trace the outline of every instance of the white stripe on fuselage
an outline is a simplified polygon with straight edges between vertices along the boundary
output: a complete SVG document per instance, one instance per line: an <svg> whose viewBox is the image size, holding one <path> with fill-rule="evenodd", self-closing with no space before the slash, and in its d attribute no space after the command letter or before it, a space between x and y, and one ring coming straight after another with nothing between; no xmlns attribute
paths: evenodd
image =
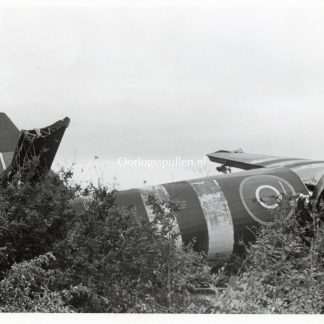
<svg viewBox="0 0 324 324"><path fill-rule="evenodd" d="M227 201L218 183L214 180L201 180L197 181L194 180L188 181L197 195L207 224L208 234L208 257L212 258L219 254L230 254L233 252L234 242L234 228L232 218Z"/></svg>
<svg viewBox="0 0 324 324"><path fill-rule="evenodd" d="M164 201L168 202L171 201L170 197L167 191L164 187L163 185L156 185L154 186L148 186L140 189L140 194L148 216L150 222L154 221L155 214L154 214L152 206L147 203L147 200L149 196L150 195L155 196L153 197L159 201ZM176 243L177 247L182 245L182 239L178 224L176 218L175 218L173 223L174 229L176 232L180 234L177 238Z"/></svg>

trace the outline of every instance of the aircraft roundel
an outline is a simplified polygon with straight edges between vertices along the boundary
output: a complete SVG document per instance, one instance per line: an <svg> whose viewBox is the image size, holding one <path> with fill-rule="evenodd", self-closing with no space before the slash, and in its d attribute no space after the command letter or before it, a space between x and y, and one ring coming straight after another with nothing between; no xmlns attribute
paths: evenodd
<svg viewBox="0 0 324 324"><path fill-rule="evenodd" d="M251 176L244 179L241 183L239 189L240 195L243 205L250 216L256 221L262 224L267 225L273 221L273 212L280 204L284 197L290 197L296 194L294 187L286 180L274 175L260 175L256 176ZM293 211L293 206L287 216L289 217Z"/></svg>

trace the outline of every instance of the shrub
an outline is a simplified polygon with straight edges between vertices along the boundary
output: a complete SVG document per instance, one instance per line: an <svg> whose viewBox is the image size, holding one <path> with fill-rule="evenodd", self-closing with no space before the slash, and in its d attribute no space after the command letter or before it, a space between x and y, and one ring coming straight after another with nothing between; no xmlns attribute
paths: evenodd
<svg viewBox="0 0 324 324"><path fill-rule="evenodd" d="M56 282L60 276L56 270L47 269L55 258L50 252L29 261L25 261L18 264L14 264L6 276L0 283L0 312L69 312L73 311L70 307L66 306L66 302L70 297L69 291L64 290L60 291L56 291L51 288L51 286L56 285Z"/></svg>
<svg viewBox="0 0 324 324"><path fill-rule="evenodd" d="M173 229L175 205L169 202L159 202L150 196L149 203L153 209L155 216L154 222L150 223L145 219L137 219L130 213L120 213L114 204L115 192L109 192L107 188L103 186L96 187L92 186L86 190L91 195L92 199L85 212L79 215L75 220L75 225L66 238L58 247L61 252L60 259L68 261L65 266L71 271L72 284L88 288L83 291L82 298L76 298L74 306L79 310L97 312L183 312L190 303L188 289L197 282L211 282L212 278L205 256L192 250L191 245L179 250L176 242L179 234Z"/></svg>
<svg viewBox="0 0 324 324"><path fill-rule="evenodd" d="M300 209L294 216L288 219L284 217L285 212L278 212L272 225L261 227L257 235L256 242L249 246L244 264L244 271L237 276L230 278L228 287L214 304L213 312L226 313L323 313L324 269L324 229L318 221L318 215L308 210L311 222L306 223L300 221Z"/></svg>
<svg viewBox="0 0 324 324"><path fill-rule="evenodd" d="M67 172L62 171L59 175L53 174L43 177L36 182L28 181L32 178L35 171L35 164L29 164L19 172L13 176L9 183L3 183L0 189L0 277L13 263L31 259L39 255L52 250L54 243L65 238L69 221L73 218L75 214L69 203L70 199L74 197L78 188L64 185L71 175Z"/></svg>

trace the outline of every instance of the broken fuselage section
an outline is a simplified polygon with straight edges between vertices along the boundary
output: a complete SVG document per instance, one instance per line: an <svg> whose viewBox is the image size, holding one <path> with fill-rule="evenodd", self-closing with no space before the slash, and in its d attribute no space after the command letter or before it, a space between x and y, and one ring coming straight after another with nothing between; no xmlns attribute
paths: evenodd
<svg viewBox="0 0 324 324"><path fill-rule="evenodd" d="M161 201L173 201L181 207L176 213L175 229L179 232L182 243L186 244L196 239L195 249L206 252L210 260L221 255L229 255L239 248L239 241L252 239L251 228L260 225L269 225L273 220L275 212L280 207L283 200L287 201L289 206L285 208L286 217L290 217L294 213L296 206L296 201L301 197L309 197L317 206L323 198L324 172L324 161L312 161L303 159L276 157L244 153L241 149L234 151L219 151L207 155L211 161L222 164L223 175L219 175L135 189L124 190L117 193L117 204L122 212L130 213L135 217L143 217L151 221L155 218L152 208L148 202L148 197L152 196ZM230 166L245 170L241 172L229 172Z"/></svg>

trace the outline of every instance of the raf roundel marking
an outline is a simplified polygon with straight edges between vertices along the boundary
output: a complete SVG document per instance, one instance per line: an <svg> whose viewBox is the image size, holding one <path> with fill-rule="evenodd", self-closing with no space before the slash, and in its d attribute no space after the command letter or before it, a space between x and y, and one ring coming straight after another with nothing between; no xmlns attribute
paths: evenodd
<svg viewBox="0 0 324 324"><path fill-rule="evenodd" d="M240 197L244 207L250 216L256 221L264 225L269 225L273 220L273 211L278 207L284 196L288 198L296 194L294 187L287 181L282 178L272 175L259 175L257 176L253 176L243 179L239 188ZM293 212L293 206L287 216L290 217Z"/></svg>
<svg viewBox="0 0 324 324"><path fill-rule="evenodd" d="M278 203L268 204L267 203L263 201L261 190L265 189L269 189L269 190L274 192L274 197L276 197L281 200L281 195L279 191L274 187L269 185L262 185L257 188L255 193L257 201L265 208L268 209L274 209L278 207L279 205Z"/></svg>

